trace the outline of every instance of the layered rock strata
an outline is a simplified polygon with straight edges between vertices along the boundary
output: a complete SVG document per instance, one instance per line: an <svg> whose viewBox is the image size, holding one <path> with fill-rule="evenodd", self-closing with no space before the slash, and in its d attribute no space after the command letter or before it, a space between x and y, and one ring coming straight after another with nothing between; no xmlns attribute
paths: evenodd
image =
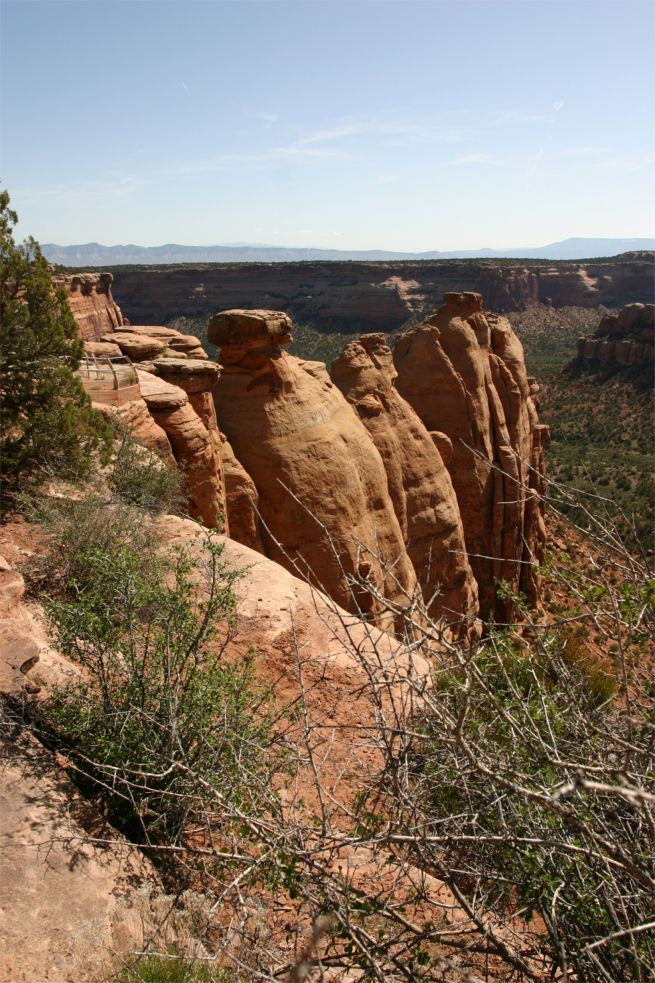
<svg viewBox="0 0 655 983"><path fill-rule="evenodd" d="M443 617L452 623L463 619L467 628L477 615L477 587L468 561L458 504L449 473L442 458L439 447L446 451L450 442L444 434L430 434L410 405L402 397L393 385L396 377L392 353L381 334L368 334L349 344L332 365L331 377L354 409L371 436L384 462L390 495L407 549L417 575L430 615L437 619Z"/></svg>
<svg viewBox="0 0 655 983"><path fill-rule="evenodd" d="M197 338L164 326L127 325L111 294L111 274L84 275L62 278L62 285L67 289L69 305L84 338L86 352L96 360L93 367L80 373L96 406L107 416L117 416L142 444L169 462L176 462L185 473L189 514L211 528L227 528L227 511L222 460L222 445L211 391L219 375L220 367L210 360ZM138 387L130 385L136 373L128 368L130 362L137 366Z"/></svg>
<svg viewBox="0 0 655 983"><path fill-rule="evenodd" d="M468 553L479 591L480 612L483 617L509 618L514 615L513 604L498 597L499 582L508 583L511 594L522 590L534 604L538 597L538 561L544 538L542 507L539 496L543 480L543 458L549 429L539 425L533 399L534 383L528 382L521 344L506 319L484 313L480 293L446 293L444 306L423 323L399 336L394 352L398 390L418 414L427 429L447 437L453 445L448 467L457 497Z"/></svg>
<svg viewBox="0 0 655 983"><path fill-rule="evenodd" d="M405 550L402 533L388 491L384 463L364 426L328 375L324 365L290 356L281 348L291 340L291 321L284 313L262 310L233 310L214 315L209 326L209 340L220 346L223 371L214 390L219 423L237 458L256 486L262 523L261 536L266 554L288 569L307 577L348 610L365 613L390 627L391 619L383 614L385 597L402 608L416 590L416 576Z"/></svg>
<svg viewBox="0 0 655 983"><path fill-rule="evenodd" d="M410 319L422 318L437 308L445 291L481 291L490 310L519 311L538 303L556 306L617 307L631 300L650 302L653 290L654 254L641 252L598 261L507 263L490 260L440 260L396 262L337 262L192 264L170 267L144 267L116 270L114 290L127 316L137 324L160 324L178 316L204 316L223 309L280 306L301 324L310 324L321 331L364 332L400 330Z"/></svg>
<svg viewBox="0 0 655 983"><path fill-rule="evenodd" d="M623 307L619 314L608 314L602 318L594 335L580 338L578 342L578 358L586 360L597 360L603 365L632 366L645 367L652 366L655 360L655 304L632 303Z"/></svg>
<svg viewBox="0 0 655 983"><path fill-rule="evenodd" d="M53 278L55 285L66 292L69 307L77 323L82 338L86 341L99 341L104 334L115 330L125 324L121 310L114 300L112 293L113 276L109 273L82 273L73 275L58 275Z"/></svg>

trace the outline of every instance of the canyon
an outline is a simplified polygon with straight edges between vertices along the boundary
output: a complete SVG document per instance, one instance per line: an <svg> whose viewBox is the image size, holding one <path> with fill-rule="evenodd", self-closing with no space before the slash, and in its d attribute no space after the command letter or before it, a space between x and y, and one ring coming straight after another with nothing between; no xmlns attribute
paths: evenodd
<svg viewBox="0 0 655 983"><path fill-rule="evenodd" d="M402 631L405 615L421 595L430 617L444 620L455 637L477 632L477 618L510 618L516 614L512 596L522 592L535 606L539 600L538 562L544 541L543 486L548 428L538 423L535 401L538 385L527 376L522 347L506 318L485 311L481 293L447 291L439 311L400 335L393 354L380 334L369 334L349 344L331 367L291 355L283 349L292 341L292 320L287 312L241 307L216 313L208 325L208 340L220 350L220 365L208 359L197 338L160 325L129 324L113 298L111 276L73 276L65 283L91 359L118 353L136 365L138 388L126 404L102 409L133 424L136 438L178 463L187 478L188 513L262 553L321 589L339 605L384 627ZM505 584L505 600L499 597L498 584Z"/></svg>
<svg viewBox="0 0 655 983"><path fill-rule="evenodd" d="M203 317L223 309L244 308L283 309L299 324L309 324L322 331L358 332L394 331L436 310L445 292L468 290L482 293L488 309L503 312L522 310L534 304L591 307L599 306L618 307L631 301L649 302L652 298L655 253L641 252L590 262L503 262L487 260L460 260L380 263L340 262L209 264L115 268L113 291L127 318L138 324L165 324L176 316Z"/></svg>

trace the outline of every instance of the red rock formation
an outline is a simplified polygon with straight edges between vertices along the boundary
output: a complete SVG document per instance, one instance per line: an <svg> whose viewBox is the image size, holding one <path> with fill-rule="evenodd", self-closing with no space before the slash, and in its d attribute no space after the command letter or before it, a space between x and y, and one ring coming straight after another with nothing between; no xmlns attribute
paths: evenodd
<svg viewBox="0 0 655 983"><path fill-rule="evenodd" d="M209 339L221 347L222 374L214 390L219 422L240 462L256 485L263 524L262 537L266 554L291 570L306 575L343 606L379 617L383 605L369 591L352 589L352 580L366 579L386 597L399 604L416 589L416 577L404 549L402 534L388 492L385 468L370 436L338 389L333 385L322 363L308 362L288 355L280 347L291 339L291 320L281 312L234 310L215 315L209 326Z"/></svg>
<svg viewBox="0 0 655 983"><path fill-rule="evenodd" d="M221 456L224 473L227 514L230 538L263 554L264 550L261 538L259 512L259 496L255 484L236 457L230 443L224 435L220 433L221 441Z"/></svg>
<svg viewBox="0 0 655 983"><path fill-rule="evenodd" d="M90 341L99 341L103 335L123 325L124 319L121 310L115 302L112 295L113 276L109 273L82 273L73 275L58 275L53 278L55 285L66 290L69 307L78 325L82 339Z"/></svg>
<svg viewBox="0 0 655 983"><path fill-rule="evenodd" d="M466 543L478 585L482 617L505 617L512 612L496 598L497 581L507 581L514 591L523 590L534 602L538 592L533 562L538 559L541 542L540 506L536 495L542 478L531 473L532 462L542 460L547 431L537 428L537 419L523 358L522 347L505 318L484 315L479 293L446 294L444 306L424 323L399 336L394 353L398 390L416 411L428 430L445 433L452 442L453 452L448 466L458 499Z"/></svg>
<svg viewBox="0 0 655 983"><path fill-rule="evenodd" d="M631 366L651 368L655 360L655 304L632 303L623 307L619 314L608 314L602 318L594 335L580 338L577 347L578 358L588 361L599 361L603 367L615 365L626 367Z"/></svg>
<svg viewBox="0 0 655 983"><path fill-rule="evenodd" d="M225 485L221 456L222 445L211 390L219 375L219 366L209 360L196 337L183 335L174 329L161 326L144 327L126 324L111 295L112 276L84 274L80 276L59 278L59 282L68 290L69 305L85 340L86 352L107 366L106 384L111 390L113 384L107 361L120 355L140 366L138 374L140 393L111 392L112 400L106 401L92 373L82 376L97 407L107 416L118 416L139 442L171 462L177 461L185 472L190 514L210 527L226 527Z"/></svg>
<svg viewBox="0 0 655 983"><path fill-rule="evenodd" d="M146 372L137 371L143 398L153 419L166 434L176 460L185 471L190 514L212 528L224 526L226 513L225 488L220 451L220 439L209 388L218 379L219 369L215 363L205 361L193 362L189 360L181 362L185 371L181 371L180 366L173 366L168 376L174 379L177 385ZM170 365L166 362L165 366L157 366L167 373Z"/></svg>
<svg viewBox="0 0 655 983"><path fill-rule="evenodd" d="M358 414L380 453L387 473L389 491L405 542L431 615L436 618L444 617L453 624L463 618L467 628L477 615L477 587L469 565L457 500L448 471L437 448L440 435L434 441L412 408L400 395L393 385L396 375L391 352L382 334L370 334L350 343L332 365L331 376Z"/></svg>

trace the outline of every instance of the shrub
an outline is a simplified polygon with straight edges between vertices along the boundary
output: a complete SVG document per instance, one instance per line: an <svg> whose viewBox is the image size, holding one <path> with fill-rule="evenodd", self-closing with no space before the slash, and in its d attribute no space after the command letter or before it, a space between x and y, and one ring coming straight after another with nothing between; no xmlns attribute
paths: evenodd
<svg viewBox="0 0 655 983"><path fill-rule="evenodd" d="M3 190L0 196L0 464L5 498L11 498L25 484L51 475L81 480L90 474L95 449L107 452L111 442L110 431L101 414L94 411L80 381L74 374L79 365L83 350L75 322L68 308L64 291L55 291L47 262L33 238L17 246L12 233L18 216L9 207L9 195Z"/></svg>
<svg viewBox="0 0 655 983"><path fill-rule="evenodd" d="M206 532L198 556L179 548L165 558L157 552L156 532L141 511L125 506L102 508L94 495L78 501L49 504L50 554L46 565L48 592L45 607L60 648L84 669L81 680L55 692L38 710L56 745L64 750L88 791L103 802L111 820L134 838L149 845L182 843L196 826L212 823L218 805L227 798L233 811L241 807L256 815L266 768L265 753L271 743L269 718L254 683L251 657L237 662L224 657L236 606L233 588L238 574L225 563L222 546Z"/></svg>
<svg viewBox="0 0 655 983"><path fill-rule="evenodd" d="M164 955L152 955L133 960L123 970L119 979L119 983L227 983L234 978L225 968L216 969L201 961L185 959L172 951Z"/></svg>
<svg viewBox="0 0 655 983"><path fill-rule="evenodd" d="M120 440L109 475L109 485L121 500L153 513L178 513L182 511L185 502L184 479L179 469L146 449L137 443L129 431L123 430L120 434Z"/></svg>
<svg viewBox="0 0 655 983"><path fill-rule="evenodd" d="M653 783L652 700L633 708L631 721L608 699L614 689L575 634L550 633L528 650L517 647L509 634L492 635L474 655L437 676L437 687L420 724L424 736L409 785L424 833L415 842L421 865L447 882L468 909L522 926L522 956L526 967L531 946L542 955L546 972L570 974L577 980L642 980L655 963L655 933L642 929L652 921L652 891L655 884L654 802L641 794ZM429 843L433 832L438 846Z"/></svg>

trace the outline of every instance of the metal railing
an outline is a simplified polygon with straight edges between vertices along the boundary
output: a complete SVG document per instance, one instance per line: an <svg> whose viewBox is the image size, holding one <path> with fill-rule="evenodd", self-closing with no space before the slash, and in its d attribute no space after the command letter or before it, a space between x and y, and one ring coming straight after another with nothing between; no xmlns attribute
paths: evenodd
<svg viewBox="0 0 655 983"><path fill-rule="evenodd" d="M78 372L85 384L93 388L118 390L138 384L138 379L134 366L129 356L123 355L118 356L100 355L86 353L82 359Z"/></svg>

